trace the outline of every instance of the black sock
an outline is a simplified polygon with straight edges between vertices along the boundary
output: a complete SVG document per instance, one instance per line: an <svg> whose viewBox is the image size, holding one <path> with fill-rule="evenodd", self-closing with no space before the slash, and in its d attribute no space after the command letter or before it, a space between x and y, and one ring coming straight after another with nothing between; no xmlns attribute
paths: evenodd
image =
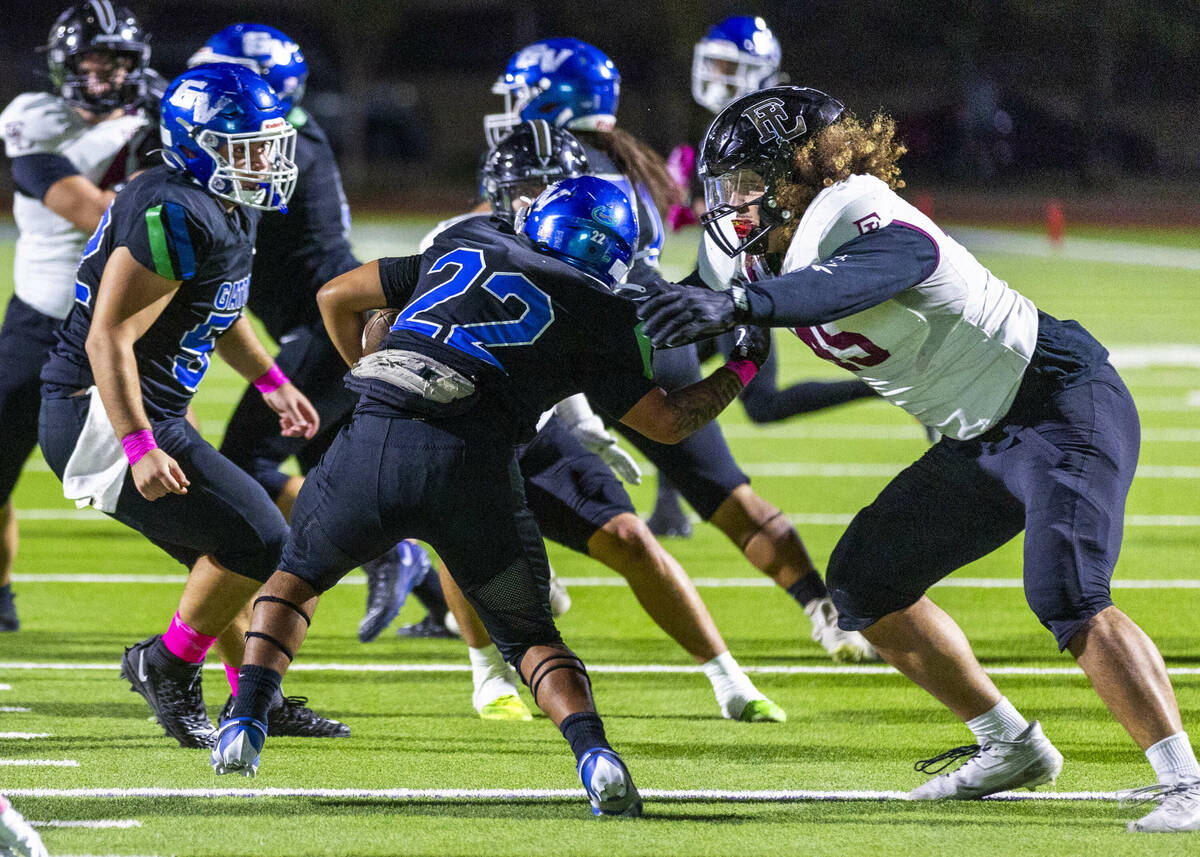
<svg viewBox="0 0 1200 857"><path fill-rule="evenodd" d="M435 569L430 568L422 580L413 587L413 592L421 603L426 607L432 618L440 624L444 624L445 618L449 608L445 600L438 573Z"/></svg>
<svg viewBox="0 0 1200 857"><path fill-rule="evenodd" d="M559 727L564 737L568 742L578 762L585 752L596 747L611 749L605 735L605 731L600 716L593 712L582 712L570 715L563 720Z"/></svg>
<svg viewBox="0 0 1200 857"><path fill-rule="evenodd" d="M189 662L172 653L165 645L160 635L149 648L146 657L151 666L160 671L176 675L184 675L199 671L202 667L202 663L195 663Z"/></svg>
<svg viewBox="0 0 1200 857"><path fill-rule="evenodd" d="M280 690L282 679L281 674L269 668L255 665L244 665L239 669L238 682L238 692L230 717L250 717L265 724L267 719L267 714Z"/></svg>
<svg viewBox="0 0 1200 857"><path fill-rule="evenodd" d="M657 482L657 493L655 505L656 511L661 507L665 509L681 509L680 505L678 492L674 485L660 472Z"/></svg>
<svg viewBox="0 0 1200 857"><path fill-rule="evenodd" d="M12 603L14 596L11 588L11 584L6 584L0 587L0 606L5 606Z"/></svg>
<svg viewBox="0 0 1200 857"><path fill-rule="evenodd" d="M811 571L794 584L787 588L787 592L803 607L810 602L817 599L827 597L828 591L818 571Z"/></svg>

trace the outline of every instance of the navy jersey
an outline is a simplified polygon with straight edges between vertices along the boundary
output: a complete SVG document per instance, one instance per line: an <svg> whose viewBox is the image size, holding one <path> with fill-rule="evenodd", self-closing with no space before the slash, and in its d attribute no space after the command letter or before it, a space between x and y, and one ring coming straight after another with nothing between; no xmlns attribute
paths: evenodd
<svg viewBox="0 0 1200 857"><path fill-rule="evenodd" d="M581 140L587 156L591 174L617 184L632 202L636 203L639 228L638 242L627 279L630 282L643 284L652 283L659 279L658 264L664 241L664 229L660 214L648 191L640 185L635 189L629 178L620 172L619 168L607 153Z"/></svg>
<svg viewBox="0 0 1200 857"><path fill-rule="evenodd" d="M335 157L324 131L305 111L296 106L288 115L288 120L297 130L296 161L300 177L285 213L272 211L264 213L259 224L252 276L253 287L248 307L263 323L269 334L277 341L296 326L317 323L320 317L315 298L316 291L328 281L360 264L351 251L349 240L349 211Z"/></svg>
<svg viewBox="0 0 1200 857"><path fill-rule="evenodd" d="M494 434L514 442L532 438L540 414L568 396L582 391L604 411L620 417L655 386L650 379L651 346L639 331L634 302L607 290L600 282L561 261L535 251L524 236L518 236L498 220L476 217L454 223L440 233L420 258L415 291L381 346L426 354L472 378L479 396L470 415L491 422ZM380 274L390 303L412 286L406 259L380 261ZM367 395L360 409L388 401L391 392L385 382L350 377L350 387ZM386 408L378 413L396 413Z"/></svg>
<svg viewBox="0 0 1200 857"><path fill-rule="evenodd" d="M248 296L257 212L239 206L227 211L225 204L181 174L159 165L136 177L111 203L85 247L76 276L75 301L41 376L43 382L82 389L94 383L85 344L103 271L114 249L125 246L139 264L167 279L183 282L157 319L134 345L143 398L148 415L153 419L181 416L207 369L216 338L240 317Z"/></svg>

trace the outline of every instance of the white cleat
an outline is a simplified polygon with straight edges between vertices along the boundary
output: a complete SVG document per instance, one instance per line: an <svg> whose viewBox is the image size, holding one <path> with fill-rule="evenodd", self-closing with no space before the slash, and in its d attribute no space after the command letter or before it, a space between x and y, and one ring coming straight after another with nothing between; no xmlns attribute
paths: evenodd
<svg viewBox="0 0 1200 857"><path fill-rule="evenodd" d="M1173 785L1156 785L1123 792L1120 796L1122 806L1137 806L1148 801L1159 800L1159 805L1145 816L1128 824L1128 832L1160 833L1200 831L1200 778L1190 778Z"/></svg>
<svg viewBox="0 0 1200 857"><path fill-rule="evenodd" d="M586 752L579 761L577 769L581 782L585 788L595 817L637 817L642 815L642 801L627 768L619 756L610 749L595 748Z"/></svg>
<svg viewBox="0 0 1200 857"><path fill-rule="evenodd" d="M910 792L908 798L912 800L972 800L1003 791L1024 788L1031 790L1040 785L1053 783L1062 769L1063 757L1045 736L1039 722L1035 720L1014 742L994 740L981 746L973 745L953 749L936 757L916 763L916 770L934 774L942 768L931 769L932 763L942 761L947 765L957 758L966 757L966 761L954 771L937 776Z"/></svg>
<svg viewBox="0 0 1200 857"><path fill-rule="evenodd" d="M267 730L265 724L248 717L241 717L224 721L217 732L215 744L211 752L210 762L215 772L219 775L235 773L248 777L255 777L259 764L260 752L265 741Z"/></svg>
<svg viewBox="0 0 1200 857"><path fill-rule="evenodd" d="M873 645L860 632L841 630L837 624L837 612L830 598L826 597L812 600L803 607L812 624L812 640L823 647L835 663L854 663L881 660Z"/></svg>
<svg viewBox="0 0 1200 857"><path fill-rule="evenodd" d="M551 566L549 584L549 598L552 616L558 618L567 612L571 607L572 601L566 586L557 575L555 571Z"/></svg>

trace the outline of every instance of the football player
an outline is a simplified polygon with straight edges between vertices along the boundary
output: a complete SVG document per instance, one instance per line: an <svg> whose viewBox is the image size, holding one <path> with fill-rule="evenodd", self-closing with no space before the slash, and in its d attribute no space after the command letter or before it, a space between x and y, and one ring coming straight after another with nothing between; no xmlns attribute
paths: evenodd
<svg viewBox="0 0 1200 857"><path fill-rule="evenodd" d="M63 482L66 497L93 506L142 533L191 570L170 629L128 648L122 660L122 675L144 696L167 733L183 746L207 746L212 737L200 687L200 670L207 649L276 565L288 526L260 485L203 440L184 415L215 350L244 377L253 381L287 434L311 437L319 427L318 413L263 350L243 312L248 293L257 211L283 208L289 199L298 174L292 159L295 134L271 88L256 74L240 66L221 64L192 69L172 82L161 103L162 164L133 179L108 207L82 252L72 305L41 376L43 382L39 437L46 460Z"/></svg>
<svg viewBox="0 0 1200 857"><path fill-rule="evenodd" d="M13 808L4 795L0 793L0 857L48 857L48 852L37 833L15 808Z"/></svg>
<svg viewBox="0 0 1200 857"><path fill-rule="evenodd" d="M619 187L590 175L559 181L542 193L511 230L502 221L471 217L441 232L423 255L372 262L325 285L318 296L328 331L352 369L350 385L362 394L354 418L304 485L293 514L293 529L280 566L257 601L232 719L222 722L211 760L217 773L254 773L267 731L264 708L305 635L319 596L360 561L407 535L427 540L443 558L508 662L519 671L537 703L561 730L576 757L577 770L595 815L639 815L642 801L622 760L608 744L583 664L563 643L549 610L547 562L541 535L526 501L512 445L532 438L538 414L569 395L583 391L628 423L670 444L710 420L733 399L763 358L764 336L748 329L743 353L707 378L669 395L651 381L647 353L635 329L634 304L619 285L632 260L638 229L635 211ZM404 307L379 351L359 361L363 311L380 305Z"/></svg>
<svg viewBox="0 0 1200 857"><path fill-rule="evenodd" d="M140 106L147 89L148 37L130 10L103 0L74 5L57 17L45 47L53 91L22 93L0 113L6 152L11 161L14 190L13 211L18 233L13 271L15 291L9 302L0 336L0 434L6 439L0 450L0 631L16 631L19 625L10 585L10 573L18 545L18 526L10 497L25 463L37 442L37 416L40 403L38 375L55 340L54 333L73 303L75 270L87 236L94 230L117 187L138 167L138 142L153 125Z"/></svg>
<svg viewBox="0 0 1200 857"><path fill-rule="evenodd" d="M634 462L616 444L580 394L561 402L539 421L537 436L517 452L527 502L545 537L604 563L627 579L636 596L656 624L693 656L710 680L724 717L745 722L782 722L787 714L757 689L731 656L696 588L676 559L664 550L640 518L610 466L634 482L641 476ZM533 120L520 124L486 155L481 183L489 200L489 212L474 214L485 219L489 214L509 223L550 183L586 173L589 167L582 145L566 130L553 128L546 120ZM442 584L468 646L474 685L472 703L483 719L532 719L517 693L514 671L504 660L448 573ZM431 246L440 232L465 218L457 218L440 225L421 242L421 252ZM591 438L592 449L579 437Z"/></svg>
<svg viewBox="0 0 1200 857"><path fill-rule="evenodd" d="M313 403L321 417L321 429L314 438L288 437L278 433L277 418L255 389L248 386L229 423L219 451L255 477L288 518L304 476L287 476L279 468L294 455L303 475L314 466L348 418L356 399L341 382L345 367L322 326L315 299L316 289L336 276L359 265L349 244L350 216L336 159L323 129L300 105L307 84L308 66L300 47L283 32L262 23L237 23L218 31L189 60L189 67L214 62L232 62L260 72L278 96L291 125L297 129L296 162L301 178L285 212L264 212L257 231L249 307L280 347L276 361ZM359 631L360 639L373 639L396 615L410 589L431 607L423 634L446 633L442 622L447 608L423 550L412 543L394 547L363 567L368 576L368 609ZM236 694L236 668L234 664L228 677ZM323 732L315 722L309 731Z"/></svg>
<svg viewBox="0 0 1200 857"><path fill-rule="evenodd" d="M1036 721L1029 723L983 672L959 626L924 595L929 586L1024 531L1024 573L1026 600L1062 650L1070 651L1102 700L1144 751L1160 783L1137 793L1162 800L1156 809L1128 826L1131 831L1200 831L1200 772L1161 656L1149 637L1111 601L1110 583L1121 542L1125 501L1136 467L1140 437L1136 406L1103 347L1079 323L1052 318L981 265L969 252L893 191L901 184L894 122L879 114L862 123L824 92L777 86L735 100L715 119L703 142L700 170L707 200L701 267L688 281L724 289L670 287L638 309L653 341L667 346L713 335L747 322L792 328L817 355L852 372L944 437L857 514L830 557L829 580L842 628L863 631L887 661L933 695L968 726L978 741L920 764L964 758L963 765L914 789L913 799L966 799L1053 781L1064 762Z"/></svg>
<svg viewBox="0 0 1200 857"><path fill-rule="evenodd" d="M549 39L527 46L513 57L492 91L505 97L505 112L484 117L485 133L492 140L499 131L529 119L549 118L555 126L569 129L583 143L593 174L620 184L637 204L641 227L635 263L629 274L629 282L646 287L660 281L657 264L664 234L658 211L676 197L677 190L658 155L615 125L619 94L619 75L611 60L597 48L575 39ZM709 423L677 445L663 445L617 423L619 430L658 468L660 492L666 481L677 487L701 517L721 530L758 570L769 576L799 603L810 620L812 637L837 661L869 661L878 657L861 634L839 630L832 601L799 536L785 514L756 493L736 463L717 422ZM654 378L666 389L675 389L699 380L701 373L694 345L654 352ZM657 521L648 521L653 532Z"/></svg>

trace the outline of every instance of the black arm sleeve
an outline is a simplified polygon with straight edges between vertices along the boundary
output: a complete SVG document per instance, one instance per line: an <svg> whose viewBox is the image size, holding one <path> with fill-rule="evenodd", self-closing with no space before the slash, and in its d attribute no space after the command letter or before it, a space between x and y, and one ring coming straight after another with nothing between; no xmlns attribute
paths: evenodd
<svg viewBox="0 0 1200 857"><path fill-rule="evenodd" d="M926 233L905 224L893 223L881 229L860 235L838 248L829 258L765 282L750 285L747 290L750 304L750 322L763 325L795 327L807 327L839 319L880 304L930 276L939 262L939 248Z"/></svg>
<svg viewBox="0 0 1200 857"><path fill-rule="evenodd" d="M12 172L14 187L21 193L34 199L41 201L52 184L63 178L79 174L79 170L63 155L48 153L39 153L20 156L12 159Z"/></svg>
<svg viewBox="0 0 1200 857"><path fill-rule="evenodd" d="M420 255L402 257L386 257L378 260L380 282L387 301L386 306L401 309L407 305L411 298L420 274Z"/></svg>

